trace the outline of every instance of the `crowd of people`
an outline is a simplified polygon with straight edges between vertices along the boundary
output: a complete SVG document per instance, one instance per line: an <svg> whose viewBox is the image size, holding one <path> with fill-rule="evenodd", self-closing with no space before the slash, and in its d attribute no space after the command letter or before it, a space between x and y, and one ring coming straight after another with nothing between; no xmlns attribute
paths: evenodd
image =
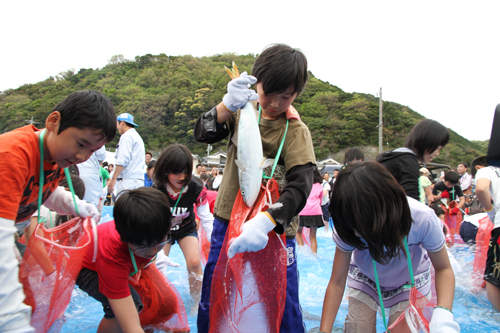
<svg viewBox="0 0 500 333"><path fill-rule="evenodd" d="M54 107L41 131L31 125L0 135L0 173L3 183L0 192L0 246L3 254L0 263L0 332L33 332L30 307L23 303L23 287L18 279L19 263L39 222L51 228L78 216L99 221L102 205L114 205L114 221L97 224L98 247L90 246L75 282L77 286L102 304L104 313L97 332L143 332L138 315L144 307L140 296L130 284L129 278L153 263L163 272L170 266L176 266L167 258L172 246L177 242L184 255L191 295L197 310L197 332L209 332L212 289L222 278L214 273L232 217L232 210L239 191L237 151L241 143L237 139L239 110L249 102L257 109L264 155L277 161L273 168L264 169L267 178L274 178L279 186L279 200L244 223L241 233L229 244L228 259L242 252L258 252L267 246L270 234L284 235L287 256L285 302L279 327L281 332L306 332L298 291L297 245L304 246L303 230L308 229L311 252L317 253L317 228L331 228L336 245L331 276L324 299L320 332L331 332L343 296L348 295L348 313L344 326L345 332L375 332L377 311L389 308L388 327L395 325L410 305L410 285L426 298L431 299L433 285L437 292L437 304L430 319L430 332L460 332L452 313L455 279L446 246L461 240L474 241L476 231L464 222L473 201L477 201L494 225L484 275L488 297L494 309L500 308L499 244L500 214L496 214L500 200L500 169L488 165L485 156L474 160L468 173L469 165L463 161L437 181L425 166L437 157L450 138L448 129L434 120L421 120L410 132L403 147L380 154L375 161L366 161L361 149L354 147L346 151L342 167L331 174L318 170L311 134L291 104L304 89L308 79L307 60L302 51L278 43L265 49L254 62L251 75L244 73L230 81L222 101L199 117L194 128L194 137L199 142L211 144L229 137L225 169L198 164L194 168L191 150L180 144L169 145L156 159L146 149L133 115L124 112L117 116L110 100L102 93L91 90L74 92ZM36 258L45 273L44 281L57 281L57 272L41 249ZM115 136L117 131L120 136L113 165L107 162L105 147ZM201 265L201 236L211 245L206 265ZM64 183L64 171L67 166L71 172L70 184ZM431 279L431 266L436 277Z"/></svg>

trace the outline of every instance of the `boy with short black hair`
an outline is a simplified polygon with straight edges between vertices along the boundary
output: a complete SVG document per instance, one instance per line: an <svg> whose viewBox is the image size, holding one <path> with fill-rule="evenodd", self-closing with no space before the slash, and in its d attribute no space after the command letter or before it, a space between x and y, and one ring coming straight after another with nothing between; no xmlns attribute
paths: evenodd
<svg viewBox="0 0 500 333"><path fill-rule="evenodd" d="M60 181L64 176L62 168L83 162L89 158L92 153L114 138L116 131L115 111L110 100L102 93L91 90L73 92L56 106L45 121L45 129L42 131L30 125L0 135L0 180L3 184L0 188L0 258L0 320L0 332L32 332L30 321L31 309L23 303L24 295L18 279L18 262L15 258L13 249L15 228L15 223L27 220L37 210L39 193L41 164L43 168L43 176L42 203L48 208L62 214L69 214L77 216L71 193L58 186ZM99 219L99 214L96 208L82 200L76 199L80 217L90 216Z"/></svg>
<svg viewBox="0 0 500 333"><path fill-rule="evenodd" d="M459 176L457 172L453 171L449 171L445 173L444 180L437 183L435 185L432 192L434 196L434 201L440 200L444 198L450 198L450 200L458 201L458 205L451 214L457 215L460 210L465 204L465 198L458 182L459 182Z"/></svg>
<svg viewBox="0 0 500 333"><path fill-rule="evenodd" d="M273 230L280 234L286 232L288 252L294 255L287 269L287 297L281 327L284 332L305 332L298 296L298 275L295 251L295 236L298 226L298 221L291 221L304 207L312 187L314 169L316 165L315 155L309 130L291 104L304 89L308 79L307 66L307 59L301 51L282 44L275 44L265 49L255 61L252 71L254 76L243 74L229 82L227 94L223 97L223 101L199 118L195 126L194 136L197 141L207 143L215 143L229 136L227 161L215 205L214 213L215 217L209 257L204 273L202 295L198 315L198 332L209 332L209 311L212 277L228 227L233 204L239 190L238 169L235 163L237 152L237 137L239 110L249 101L258 100L257 106L261 113L259 125L264 155L268 158L276 158L280 143L285 136L283 148L274 176L279 185L281 195L275 207L259 213L252 219L246 222L241 235L234 240L227 253L230 258L237 253L249 251L253 252L261 250L267 245L269 232ZM256 92L248 88L250 84L255 84Z"/></svg>
<svg viewBox="0 0 500 333"><path fill-rule="evenodd" d="M96 332L144 332L141 326L138 313L143 307L140 296L128 282L129 276L135 275L138 271L151 263L155 258L157 253L164 248L171 225L171 213L167 196L155 188L144 187L132 190L125 190L117 201L114 207L114 221L101 224L97 227L98 243L97 253L94 253L94 248L90 246L83 262L83 267L75 283L84 291L103 305L104 316Z"/></svg>

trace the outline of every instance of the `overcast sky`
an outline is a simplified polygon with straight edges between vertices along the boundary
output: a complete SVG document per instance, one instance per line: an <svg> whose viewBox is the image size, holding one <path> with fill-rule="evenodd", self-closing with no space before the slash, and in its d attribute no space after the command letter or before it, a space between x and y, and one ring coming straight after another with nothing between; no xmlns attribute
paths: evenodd
<svg viewBox="0 0 500 333"><path fill-rule="evenodd" d="M319 79L330 82L347 92L361 92L376 95L382 86L382 99L406 105L428 118L435 119L470 140L489 140L494 109L500 101L500 1L494 1L315 1L139 1L18 1L2 2L0 69L0 91L29 83L35 83L72 68L103 68L113 55L123 54L128 60L149 53L154 54L207 56L229 52L240 54L260 53L266 45L279 42L301 49L307 56L310 70Z"/></svg>

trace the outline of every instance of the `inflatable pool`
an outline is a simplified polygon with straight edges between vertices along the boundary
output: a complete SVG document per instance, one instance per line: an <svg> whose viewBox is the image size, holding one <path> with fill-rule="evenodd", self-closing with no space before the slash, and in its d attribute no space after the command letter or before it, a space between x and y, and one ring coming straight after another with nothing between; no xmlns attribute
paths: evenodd
<svg viewBox="0 0 500 333"><path fill-rule="evenodd" d="M473 287L471 276L473 254L469 247L462 244L458 244L450 249L463 271L456 273L456 285L455 300L453 310L463 333L492 332L500 332L500 313L492 311L484 290ZM323 228L318 231L318 254L314 255L307 246L298 249L298 260L300 276L300 300L308 332L318 332L317 328L320 323L323 297L330 277L335 247L330 235ZM61 323L62 327L60 332L71 333L95 332L103 314L101 305L76 288ZM185 262L179 246L173 246L170 255L171 260L180 264L180 267L169 267L168 277L178 290L184 301L190 327L193 333L197 332L196 323L196 307L190 297ZM332 332L342 332L342 324L347 312L347 301L343 300ZM379 315L377 331L384 332L383 324ZM106 209L105 215L112 216L112 209Z"/></svg>

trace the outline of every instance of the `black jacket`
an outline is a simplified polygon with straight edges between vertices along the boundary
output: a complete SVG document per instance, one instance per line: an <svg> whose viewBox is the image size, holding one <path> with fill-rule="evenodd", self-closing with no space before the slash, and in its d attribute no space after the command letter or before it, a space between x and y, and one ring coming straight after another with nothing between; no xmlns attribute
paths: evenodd
<svg viewBox="0 0 500 333"><path fill-rule="evenodd" d="M380 154L376 160L385 166L403 188L408 196L420 201L419 188L419 180L420 172L419 174L420 165L415 153L411 150L407 148L397 148L397 149Z"/></svg>

